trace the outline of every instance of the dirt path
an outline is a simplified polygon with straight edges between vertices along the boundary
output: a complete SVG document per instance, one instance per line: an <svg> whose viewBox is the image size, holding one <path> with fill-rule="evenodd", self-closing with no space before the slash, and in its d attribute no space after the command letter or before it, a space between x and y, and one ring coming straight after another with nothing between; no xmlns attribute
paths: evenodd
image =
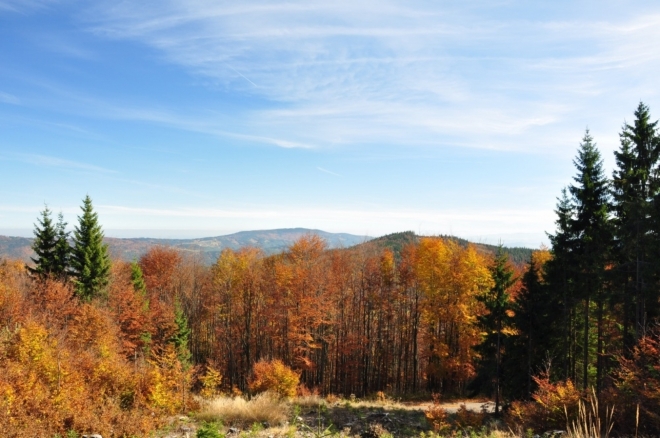
<svg viewBox="0 0 660 438"><path fill-rule="evenodd" d="M465 404L466 408L471 411L478 412L485 410L489 413L494 413L495 403L490 401L484 402L469 402L456 403L452 403L442 404L441 405L447 412L451 413L455 413L459 409L461 405Z"/></svg>

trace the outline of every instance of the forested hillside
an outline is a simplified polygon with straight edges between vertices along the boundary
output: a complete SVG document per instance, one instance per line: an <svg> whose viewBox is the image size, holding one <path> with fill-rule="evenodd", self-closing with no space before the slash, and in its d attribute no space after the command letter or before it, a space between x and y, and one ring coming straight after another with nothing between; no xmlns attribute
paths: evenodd
<svg viewBox="0 0 660 438"><path fill-rule="evenodd" d="M363 245L390 249L398 259L403 249L407 245L419 243L420 239L426 236L420 236L411 231L390 234L376 238L364 243ZM530 261L533 249L521 247L502 247L510 261L515 264L522 265ZM479 250L490 255L494 255L499 250L497 246L479 243L472 243ZM462 247L466 247L472 242L455 236L445 235L439 235L438 237L459 243Z"/></svg>

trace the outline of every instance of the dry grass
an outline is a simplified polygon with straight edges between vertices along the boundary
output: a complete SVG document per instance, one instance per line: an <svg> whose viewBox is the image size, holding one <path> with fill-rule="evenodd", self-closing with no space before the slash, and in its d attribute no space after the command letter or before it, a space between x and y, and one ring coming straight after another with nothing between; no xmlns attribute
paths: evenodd
<svg viewBox="0 0 660 438"><path fill-rule="evenodd" d="M205 403L198 417L201 421L215 421L219 420L228 425L234 425L243 427L258 423L267 422L271 425L278 425L283 423L288 419L290 408L289 404L278 396L268 392L259 394L250 400L240 397L229 397L221 396Z"/></svg>
<svg viewBox="0 0 660 438"><path fill-rule="evenodd" d="M599 437L608 438L613 428L613 419L614 407L611 408L607 407L605 411L605 416L601 420L597 396L596 396L594 388L589 396L588 401L590 406L589 409L581 399L579 402L578 418L568 425L568 438L582 438Z"/></svg>
<svg viewBox="0 0 660 438"><path fill-rule="evenodd" d="M326 400L318 395L314 394L309 395L299 396L291 400L291 404L306 408L323 406L327 405Z"/></svg>

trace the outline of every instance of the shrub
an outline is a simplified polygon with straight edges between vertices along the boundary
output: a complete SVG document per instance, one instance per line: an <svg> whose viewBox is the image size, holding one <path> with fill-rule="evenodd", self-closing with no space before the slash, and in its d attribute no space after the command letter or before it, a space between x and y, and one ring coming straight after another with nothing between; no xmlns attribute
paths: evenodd
<svg viewBox="0 0 660 438"><path fill-rule="evenodd" d="M486 412L477 412L468 410L465 404L461 404L455 415L455 422L458 427L462 429L477 429L481 427L486 417Z"/></svg>
<svg viewBox="0 0 660 438"><path fill-rule="evenodd" d="M620 368L616 374L616 388L613 398L616 402L617 406L615 425L617 432L631 434L660 435L660 327L655 326L648 335L642 338L634 349L630 358L619 357Z"/></svg>
<svg viewBox="0 0 660 438"><path fill-rule="evenodd" d="M205 423L200 426L196 433L196 438L224 438L224 435L218 431L219 425L214 422L209 423Z"/></svg>
<svg viewBox="0 0 660 438"><path fill-rule="evenodd" d="M257 393L269 391L276 393L283 397L292 397L296 395L296 389L299 383L299 374L292 370L279 360L274 360L270 361L261 361L254 364L253 371L253 376L249 384L249 390Z"/></svg>
<svg viewBox="0 0 660 438"><path fill-rule="evenodd" d="M533 378L539 387L533 395L534 402L513 402L507 414L507 422L515 424L526 429L531 428L535 430L555 428L564 429L567 423L567 418L572 419L577 417L579 403L581 399L581 393L573 384L571 380L561 381L554 383L550 382L549 376L545 373Z"/></svg>
<svg viewBox="0 0 660 438"><path fill-rule="evenodd" d="M434 432L435 432L441 435L451 430L451 426L448 420L448 415L445 409L441 408L440 401L438 394L434 394L433 399L433 403L424 413L427 420L430 424Z"/></svg>

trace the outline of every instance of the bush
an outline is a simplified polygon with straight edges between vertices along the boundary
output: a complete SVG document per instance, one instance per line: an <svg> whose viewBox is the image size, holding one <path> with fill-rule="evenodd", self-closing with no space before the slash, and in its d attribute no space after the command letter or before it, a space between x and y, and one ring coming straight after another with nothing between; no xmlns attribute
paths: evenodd
<svg viewBox="0 0 660 438"><path fill-rule="evenodd" d="M279 360L273 360L271 361L260 361L256 363L253 368L253 376L249 384L249 389L254 392L259 393L268 391L276 393L283 397L294 397L299 383L299 374L292 370Z"/></svg>
<svg viewBox="0 0 660 438"><path fill-rule="evenodd" d="M475 412L467 409L466 404L461 404L455 415L455 420L456 426L462 429L478 429L482 427L487 414L484 412Z"/></svg>
<svg viewBox="0 0 660 438"><path fill-rule="evenodd" d="M434 432L441 434L447 433L451 428L446 410L441 407L439 397L437 394L434 394L433 399L433 403L424 413L427 420L430 424Z"/></svg>
<svg viewBox="0 0 660 438"><path fill-rule="evenodd" d="M611 401L612 405L616 401L615 425L617 432L629 434L660 435L660 327L655 326L648 335L642 338L634 349L630 358L619 357L620 367L616 375L616 387Z"/></svg>
<svg viewBox="0 0 660 438"><path fill-rule="evenodd" d="M215 423L205 423L197 430L196 435L197 438L224 438L224 435L218 431L218 425Z"/></svg>
<svg viewBox="0 0 660 438"><path fill-rule="evenodd" d="M545 373L533 378L539 387L533 396L534 401L528 402L513 402L507 414L507 422L515 424L525 429L530 428L534 430L549 429L565 429L567 422L567 418L572 419L577 418L579 403L581 399L581 392L573 384L571 380L562 381L555 383L550 382L549 376Z"/></svg>

